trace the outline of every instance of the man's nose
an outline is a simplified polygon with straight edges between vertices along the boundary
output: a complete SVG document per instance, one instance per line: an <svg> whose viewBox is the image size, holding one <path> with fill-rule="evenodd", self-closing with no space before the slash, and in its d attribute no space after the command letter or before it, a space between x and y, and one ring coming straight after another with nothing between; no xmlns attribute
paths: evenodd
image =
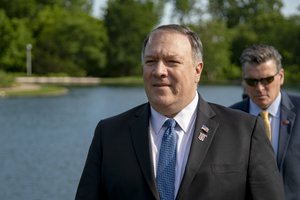
<svg viewBox="0 0 300 200"><path fill-rule="evenodd" d="M255 87L257 91L261 91L265 89L265 86L259 81L258 81Z"/></svg>
<svg viewBox="0 0 300 200"><path fill-rule="evenodd" d="M159 61L154 68L153 73L158 76L166 76L167 74L167 67L163 61Z"/></svg>

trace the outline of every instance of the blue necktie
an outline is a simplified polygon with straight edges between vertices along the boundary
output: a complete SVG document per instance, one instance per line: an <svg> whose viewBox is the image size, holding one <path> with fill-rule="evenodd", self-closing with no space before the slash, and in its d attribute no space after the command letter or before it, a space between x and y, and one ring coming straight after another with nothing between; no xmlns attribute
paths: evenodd
<svg viewBox="0 0 300 200"><path fill-rule="evenodd" d="M175 128L176 122L174 119L169 119L163 124L166 128L162 139L159 155L159 159L157 169L157 174L156 179L159 193L160 197L160 200L174 200L175 182L175 175L176 155L176 151L177 137L175 132Z"/></svg>

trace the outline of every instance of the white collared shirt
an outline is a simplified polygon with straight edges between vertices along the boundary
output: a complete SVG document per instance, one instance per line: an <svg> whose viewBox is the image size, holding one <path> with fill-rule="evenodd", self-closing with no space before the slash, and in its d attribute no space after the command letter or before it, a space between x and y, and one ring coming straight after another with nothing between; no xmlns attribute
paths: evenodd
<svg viewBox="0 0 300 200"><path fill-rule="evenodd" d="M280 108L281 98L281 94L279 91L279 94L273 102L267 109L267 110L269 113L269 117L271 128L272 138L271 136L271 141L275 154L276 158L277 157L278 145L279 138L280 120ZM258 116L262 109L257 105L250 99L249 112L249 113L253 115Z"/></svg>
<svg viewBox="0 0 300 200"><path fill-rule="evenodd" d="M197 93L192 102L189 104L173 118L177 123L175 129L177 136L177 155L175 171L175 191L174 197L177 194L182 178L184 174L185 168L189 154L192 138L194 130L196 115L196 111L199 97ZM159 113L151 107L151 114L149 126L149 129L151 141L152 155L153 160L154 174L156 178L157 165L159 158L159 152L163 134L165 129L163 126L164 122L169 118Z"/></svg>

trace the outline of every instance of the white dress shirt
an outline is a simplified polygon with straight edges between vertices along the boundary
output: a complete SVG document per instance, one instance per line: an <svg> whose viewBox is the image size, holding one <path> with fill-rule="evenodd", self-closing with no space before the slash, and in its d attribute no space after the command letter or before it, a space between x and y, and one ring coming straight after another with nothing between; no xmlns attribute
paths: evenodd
<svg viewBox="0 0 300 200"><path fill-rule="evenodd" d="M196 112L198 101L198 94L196 94L192 102L186 106L183 110L176 115L173 119L175 119L177 123L175 129L177 136L177 152L175 172L175 191L174 197L177 194L182 178L184 174L185 168L189 154L195 122L196 116ZM151 114L150 121L149 125L150 125L149 129L151 141L152 153L154 172L155 178L156 176L157 166L159 158L159 152L161 144L163 134L165 129L163 126L164 122L169 118L159 113L151 107Z"/></svg>
<svg viewBox="0 0 300 200"><path fill-rule="evenodd" d="M281 97L281 93L279 93L279 94L273 102L267 109L266 111L270 112L269 113L269 117L271 128L271 141L275 154L276 158L277 157L278 145L279 138L280 120L280 109ZM257 105L256 105L250 98L249 113L253 115L258 116L262 109Z"/></svg>

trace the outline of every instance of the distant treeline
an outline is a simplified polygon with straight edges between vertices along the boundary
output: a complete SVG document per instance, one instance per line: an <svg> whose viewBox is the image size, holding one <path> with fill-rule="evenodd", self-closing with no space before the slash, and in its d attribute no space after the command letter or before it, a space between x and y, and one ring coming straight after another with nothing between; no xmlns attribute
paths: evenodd
<svg viewBox="0 0 300 200"><path fill-rule="evenodd" d="M125 0L108 0L106 8L102 11L103 15L97 18L92 16L92 1L88 0L26 0L26 3L20 0L5 0L0 3L0 71L9 72L26 72L26 44L32 44L32 73L39 75L59 74L74 76L90 76L113 77L141 75L142 69L140 56L143 40L150 31L161 22L165 9L166 3L171 4L173 9L171 18L173 22L187 25L198 32L204 46L204 73L202 78L207 81L226 81L239 80L241 75L239 56L244 48L255 43L265 43L275 46L283 56L283 64L286 74L286 80L291 82L300 80L300 14L285 17L281 12L283 4L281 0L255 0L251 1L213 0Z"/></svg>

